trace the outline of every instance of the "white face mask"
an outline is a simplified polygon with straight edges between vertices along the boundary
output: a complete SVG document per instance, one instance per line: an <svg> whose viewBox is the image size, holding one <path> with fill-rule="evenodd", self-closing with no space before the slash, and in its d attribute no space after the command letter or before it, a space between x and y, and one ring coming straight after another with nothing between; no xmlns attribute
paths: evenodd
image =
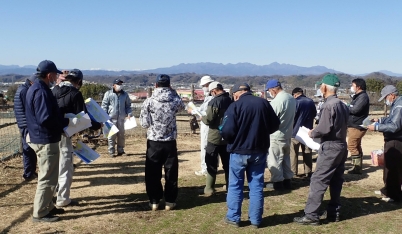
<svg viewBox="0 0 402 234"><path fill-rule="evenodd" d="M116 83L115 87L115 91L118 92L122 90L122 86L121 85L117 85Z"/></svg>
<svg viewBox="0 0 402 234"><path fill-rule="evenodd" d="M391 106L392 105L392 101L391 103L387 98L385 103L387 106Z"/></svg>
<svg viewBox="0 0 402 234"><path fill-rule="evenodd" d="M274 98L274 96L269 90L268 92L270 96L270 97Z"/></svg>
<svg viewBox="0 0 402 234"><path fill-rule="evenodd" d="M204 94L204 96L209 96L209 91L208 87L202 87Z"/></svg>
<svg viewBox="0 0 402 234"><path fill-rule="evenodd" d="M354 94L356 93L356 91L354 87L352 86L350 89L351 93Z"/></svg>

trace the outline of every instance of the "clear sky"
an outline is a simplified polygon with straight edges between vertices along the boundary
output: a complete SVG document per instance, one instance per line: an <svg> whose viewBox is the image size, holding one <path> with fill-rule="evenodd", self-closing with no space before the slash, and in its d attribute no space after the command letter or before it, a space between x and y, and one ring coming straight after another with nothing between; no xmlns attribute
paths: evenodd
<svg viewBox="0 0 402 234"><path fill-rule="evenodd" d="M2 0L0 6L0 65L37 65L41 60L48 59L54 61L59 68L130 70L148 69L173 66L182 63L212 62L225 64L230 63L247 62L259 65L264 65L276 62L308 67L318 65L352 74L359 74L382 70L402 73L402 1L396 0L381 1L377 0L248 0L139 0L40 0L36 1L22 0Z"/></svg>

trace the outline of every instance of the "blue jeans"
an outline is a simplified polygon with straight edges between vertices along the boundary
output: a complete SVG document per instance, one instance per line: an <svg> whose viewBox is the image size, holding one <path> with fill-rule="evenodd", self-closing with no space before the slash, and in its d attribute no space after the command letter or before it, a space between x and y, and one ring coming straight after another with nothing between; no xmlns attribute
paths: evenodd
<svg viewBox="0 0 402 234"><path fill-rule="evenodd" d="M244 174L246 172L249 189L250 202L249 209L249 218L252 225L260 225L262 218L264 201L263 197L264 179L264 174L267 157L267 153L244 155L236 154L232 153L230 156L229 171L229 183L227 197L227 203L228 211L226 216L228 220L239 223L241 216L241 210L243 198Z"/></svg>

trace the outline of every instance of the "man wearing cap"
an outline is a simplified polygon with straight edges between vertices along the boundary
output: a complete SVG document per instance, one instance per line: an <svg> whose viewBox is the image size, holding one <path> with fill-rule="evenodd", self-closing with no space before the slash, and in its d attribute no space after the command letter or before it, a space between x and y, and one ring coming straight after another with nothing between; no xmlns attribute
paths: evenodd
<svg viewBox="0 0 402 234"><path fill-rule="evenodd" d="M109 137L108 138L108 152L111 157L115 157L115 150L116 138L117 140L117 157L125 154L124 148L125 146L125 135L124 122L126 118L132 117L131 101L128 94L122 89L122 85L123 81L119 79L114 80L112 89L107 91L104 96L101 106L111 118L111 122L117 127L119 131L115 134Z"/></svg>
<svg viewBox="0 0 402 234"><path fill-rule="evenodd" d="M79 90L83 83L83 73L78 69L72 69L71 71L65 72L63 78L58 85L55 86L52 90L53 95L56 97L61 114L63 116L68 113L71 113L75 115L81 112L87 112L86 106L82 94ZM64 134L62 134L60 145L60 154L59 169L58 188L56 206L62 207L78 205L78 201L70 199L70 191L74 172L73 161L73 147L71 137L68 137ZM91 129L96 130L101 128L101 124L92 120L92 125Z"/></svg>
<svg viewBox="0 0 402 234"><path fill-rule="evenodd" d="M147 146L145 166L145 177L146 191L149 198L149 206L154 211L158 209L160 200L165 197L165 210L172 210L176 205L176 201L178 193L178 161L176 140L177 136L176 113L184 109L185 107L180 97L175 90L170 87L170 77L164 73L157 76L155 89L151 97L146 99L142 106L140 116L140 123L143 128L148 128L147 133ZM162 175L162 166L164 167L165 177L165 189L163 189L161 181Z"/></svg>
<svg viewBox="0 0 402 234"><path fill-rule="evenodd" d="M69 123L69 119L63 118L60 113L56 98L53 95L50 89L55 83L58 77L57 75L61 73L53 62L48 60L41 61L37 68L37 78L27 92L25 106L28 135L25 139L29 145L35 152L37 156L39 170L38 177L38 183L34 202L33 217L33 222L52 222L56 221L60 218L54 214L64 213L64 209L57 209L54 205L52 199L58 181L59 167L59 144L63 130Z"/></svg>
<svg viewBox="0 0 402 234"><path fill-rule="evenodd" d="M351 103L348 104L350 113L348 123L348 150L351 156L353 167L352 169L348 170L348 174L362 174L363 151L361 145L361 141L367 130L366 128L361 126L364 120L368 117L370 104L369 101L369 97L366 92L366 82L360 78L352 80L351 93L353 94Z"/></svg>
<svg viewBox="0 0 402 234"><path fill-rule="evenodd" d="M337 76L333 74L329 74L324 76L320 83L323 96L326 100L322 107L321 112L320 122L314 129L309 131L310 138L321 138L321 144L318 155L315 171L312 175L310 182L310 187L307 201L303 216L294 218L294 222L301 224L319 225L319 209L325 193L329 185L330 191L330 200L327 207L327 221L339 221L340 203L340 198L343 182L343 176L345 168L345 163L347 156L347 146L346 142L347 124L349 113L349 109L342 101L338 99L336 95L340 82Z"/></svg>
<svg viewBox="0 0 402 234"><path fill-rule="evenodd" d="M313 96L320 99L319 100L319 101L316 107L317 113L315 117L315 124L318 124L319 123L320 111L322 106L324 102L324 100L322 96L321 90L319 89L318 89L315 95Z"/></svg>
<svg viewBox="0 0 402 234"><path fill-rule="evenodd" d="M372 120L376 124L368 126L368 130L382 132L384 136L384 164L385 162L383 177L383 181L385 186L378 192L384 196L383 200L390 202L394 201L399 203L402 199L401 185L402 173L402 97L399 96L399 93L395 86L391 85L386 85L381 92L381 97L378 101L380 102L385 100L386 105L390 107L389 115L390 116Z"/></svg>
<svg viewBox="0 0 402 234"><path fill-rule="evenodd" d="M227 143L222 137L219 132L218 128L222 121L225 112L229 106L232 102L231 98L230 98L228 93L224 91L222 84L216 81L209 84L208 88L211 94L214 98L208 103L208 105L205 116L202 116L202 122L209 126L209 130L208 134L205 160L207 168L207 172L206 185L203 191L205 195L209 196L215 193L215 184L217 172L218 159L218 155L220 156L222 164L225 174L226 190L228 187L229 158L230 154L226 150Z"/></svg>
<svg viewBox="0 0 402 234"><path fill-rule="evenodd" d="M293 130L291 142L290 153L291 165L291 169L295 176L298 176L298 160L299 146L302 150L303 161L304 165L304 172L302 175L309 177L311 177L312 173L312 153L311 149L297 141L295 137L300 127L305 127L309 129L313 128L314 119L317 113L317 111L313 100L305 96L302 88L296 87L292 92L293 97L296 99L296 111L294 119Z"/></svg>
<svg viewBox="0 0 402 234"><path fill-rule="evenodd" d="M26 94L29 88L33 83L36 79L36 75L34 73L30 78L26 80L24 84L20 85L17 90L14 97L14 111L18 127L20 131L22 143L23 155L23 167L24 165L23 177L25 181L29 181L36 178L38 174L36 173L37 157L34 150L27 144L26 139L27 134L28 134L26 117L25 108Z"/></svg>
<svg viewBox="0 0 402 234"><path fill-rule="evenodd" d="M252 226L258 228L262 220L263 209L264 201L263 197L264 179L264 173L269 145L266 140L270 138L270 134L278 130L280 124L279 119L266 99L253 96L250 87L246 82L239 85L235 85L232 90L235 102L230 105L225 114L222 124L219 128L222 136L228 143L227 150L230 154L228 191L227 196L227 203L228 211L224 222L238 227L240 222L241 212L243 197L244 173L246 173L248 184L250 190L249 195L250 199L249 212L249 218Z"/></svg>
<svg viewBox="0 0 402 234"><path fill-rule="evenodd" d="M293 129L293 125L296 108L296 100L282 89L281 83L277 80L269 80L266 86L266 90L269 92L270 96L274 98L271 102L272 107L280 120L279 130L270 135L270 145L267 163L271 174L271 183L267 183L267 188L276 190L291 189L291 178L293 177L293 173L291 169L290 158L290 146Z"/></svg>
<svg viewBox="0 0 402 234"><path fill-rule="evenodd" d="M195 171L196 176L205 176L207 173L207 169L205 161L205 148L207 144L207 139L209 127L202 122L201 121L200 136L201 140L200 147L201 171ZM199 107L198 106L197 111L203 115L206 115L206 112L208 104L213 98L210 94L209 90L208 89L209 84L214 81L210 76L203 76L200 81L200 85L202 88L204 92L204 100L203 104ZM193 115L195 115L196 111L197 110L194 110L188 109L188 112Z"/></svg>

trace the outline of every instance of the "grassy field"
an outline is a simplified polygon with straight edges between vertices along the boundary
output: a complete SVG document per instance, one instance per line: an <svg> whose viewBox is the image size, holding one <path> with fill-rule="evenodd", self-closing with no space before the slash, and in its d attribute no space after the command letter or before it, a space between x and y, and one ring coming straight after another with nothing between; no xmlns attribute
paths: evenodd
<svg viewBox="0 0 402 234"><path fill-rule="evenodd" d="M177 210L169 211L160 210L154 212L149 210L144 181L145 138L132 136L127 138L126 156L111 158L107 156L107 147L102 142L96 150L101 154L101 158L91 164L80 164L75 173L70 197L80 202L79 206L66 208L66 212L58 223L32 223L32 204L37 181L26 183L21 180L22 170L21 158L16 158L2 163L0 171L0 233L7 233L402 233L402 205L383 202L373 191L382 187L382 170L370 165L369 151L382 148L382 134L370 133L363 139L364 159L364 175L346 175L342 196L342 204L341 223L324 223L319 226L302 226L292 222L293 218L301 215L307 198L309 181L305 179L293 179L293 190L285 193L264 190L264 213L261 228L257 230L251 228L247 222L248 200L244 199L241 227L236 229L224 223L223 219L227 210L225 201L226 197L223 188L223 174L218 175L218 194L209 198L198 194L205 182L205 177L196 177L193 172L199 169L199 135L183 134L178 138L179 164L179 193ZM329 198L328 191L324 198L323 210ZM266 170L266 181L270 180L270 172ZM244 194L248 198L248 193L245 189Z"/></svg>

